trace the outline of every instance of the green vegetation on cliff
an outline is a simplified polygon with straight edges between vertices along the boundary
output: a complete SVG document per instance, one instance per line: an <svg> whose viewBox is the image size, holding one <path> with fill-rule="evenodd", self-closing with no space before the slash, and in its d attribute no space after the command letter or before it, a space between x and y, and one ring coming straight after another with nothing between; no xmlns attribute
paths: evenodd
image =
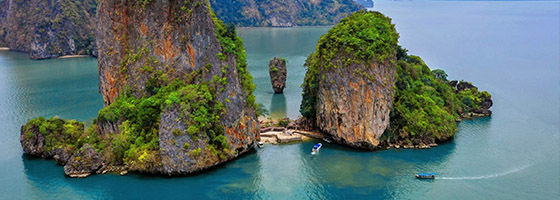
<svg viewBox="0 0 560 200"><path fill-rule="evenodd" d="M229 147L225 136L223 135L224 127L219 124L220 116L226 112L224 105L216 100L216 87L218 83L217 79L210 83L192 84L187 84L180 80L174 80L168 85L158 89L158 91L155 95L138 98L134 97L130 92L124 92L110 105L101 110L97 119L98 122L121 122L120 133L112 140L112 153L115 164L139 165L151 162L145 158L156 158L157 150L159 149L158 134L160 127L160 117L163 110L173 107L178 107L182 115L189 113L188 121L185 122L188 127L187 133L182 133L180 130L174 131L177 135L188 134L193 138L208 138L211 146L215 154L229 153Z"/></svg>
<svg viewBox="0 0 560 200"><path fill-rule="evenodd" d="M487 91L480 91L470 83L462 81L448 81L445 71L438 69L432 71L419 56L408 55L407 50L397 45L399 36L389 18L378 12L359 11L344 19L320 38L316 50L306 59L307 72L302 86L303 90L303 96L300 112L305 119L311 119L310 123L315 123L318 106L318 94L321 84L334 84L329 87L342 87L326 80L325 71L351 66L362 66L354 71L354 77L348 78L347 82L355 81L357 75L366 77L370 82L375 82L375 74L365 71L383 65L397 68L394 79L394 90L390 120L390 125L379 139L381 143L390 144L404 144L408 145L427 144L446 140L453 137L456 131L456 121L465 118L491 115L488 109L492 105L491 96ZM321 115L323 121L331 119ZM345 120L343 116L338 118L338 122ZM340 129L344 125L339 124L335 129ZM322 103L335 104L340 108L337 102ZM334 90L326 92L332 95ZM364 89L355 86L359 91ZM382 85L388 88L388 83ZM374 62L377 66L370 66ZM338 69L337 73L344 73ZM346 96L341 98L354 98ZM378 94L375 98L380 98Z"/></svg>
<svg viewBox="0 0 560 200"><path fill-rule="evenodd" d="M397 72L395 82L395 92L392 111L390 117L391 126L384 134L381 139L393 142L401 141L405 144L428 144L449 139L454 136L456 129L456 120L461 118L461 114L474 111L481 108L484 99L489 99L490 95L487 91L479 92L475 87L459 91L455 88L454 84L447 80L447 75L442 69L431 70L420 57L407 54L407 50L399 47L397 67Z"/></svg>
<svg viewBox="0 0 560 200"><path fill-rule="evenodd" d="M103 156L105 165L126 166L128 170L144 172L173 174L190 172L208 167L227 160L248 149L254 141L240 141L245 134L251 134L248 123L259 114L252 110L257 107L253 93L255 86L252 81L252 77L247 69L246 57L243 42L236 34L234 26L227 26L216 17L210 8L206 9L202 1L184 1L185 9L179 8L172 13L179 19L184 19L194 12L209 23L201 23L209 30L215 30L215 37L211 31L208 35L209 41L204 38L205 45L212 47L210 56L187 42L184 54L193 59L189 66L172 66L181 64L162 59L156 54L152 44L159 41L128 40L139 44L136 47L125 45L120 58L115 62L117 68L112 75L124 77L116 96L112 101L101 110L91 126L85 130L82 122L58 119L46 120L42 118L34 119L27 123L22 131L28 141L39 133L48 138L56 138L47 147L71 148L73 153L87 143ZM133 8L145 12L156 9L160 2L147 0L133 3ZM171 166L175 160L183 171L163 171L163 165ZM230 103L229 98L236 98L240 104L230 104L230 110L226 110L226 104ZM234 112L239 119L227 119L229 114ZM100 72L100 77L109 75ZM118 37L126 38L130 33ZM79 138L88 136L88 140ZM195 55L203 55L200 59ZM69 135L66 127L71 131Z"/></svg>
<svg viewBox="0 0 560 200"><path fill-rule="evenodd" d="M317 91L319 86L320 78L325 79L318 76L319 72L333 68L337 68L355 63L369 64L373 61L381 62L385 62L389 60L391 56L395 54L395 48L397 45L399 36L389 18L378 12L359 11L341 20L341 22L329 30L328 33L322 36L319 41L315 52L308 56L305 65L308 69L302 85L303 91L303 99L300 108L300 112L303 116L311 119L315 119L315 109L317 98ZM361 75L368 76L370 75L359 72L355 72ZM346 59L341 61L341 55L345 55Z"/></svg>
<svg viewBox="0 0 560 200"><path fill-rule="evenodd" d="M23 128L26 133L25 138L30 139L34 136L34 132L41 133L45 140L44 150L48 152L61 148L71 152L74 152L86 143L95 144L99 143L99 138L97 134L94 130L94 126L90 126L89 130L84 130L84 124L75 120L64 120L57 117L53 117L49 119L40 117L35 119L30 120Z"/></svg>
<svg viewBox="0 0 560 200"><path fill-rule="evenodd" d="M238 71L240 78L242 86L247 96L247 105L256 109L257 106L253 92L257 86L253 82L253 78L249 72L247 66L245 50L242 39L237 36L235 27L233 24L225 25L222 21L218 19L212 9L210 9L212 19L215 25L216 33L222 47L222 54L231 54L235 55L237 66Z"/></svg>
<svg viewBox="0 0 560 200"><path fill-rule="evenodd" d="M399 59L397 65L397 72L395 82L395 92L392 111L390 116L391 124L389 131L383 136L408 141L407 143L416 138L426 139L431 143L435 139L443 139L452 136L456 130L455 120L459 117L456 111L460 108L460 103L456 96L453 88L447 84L445 80L436 78L425 63L418 56L409 56L404 53L404 49L399 49Z"/></svg>

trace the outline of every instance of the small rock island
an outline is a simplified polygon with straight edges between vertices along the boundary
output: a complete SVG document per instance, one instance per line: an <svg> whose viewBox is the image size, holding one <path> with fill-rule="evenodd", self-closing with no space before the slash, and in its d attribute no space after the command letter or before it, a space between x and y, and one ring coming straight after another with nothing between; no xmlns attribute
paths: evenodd
<svg viewBox="0 0 560 200"><path fill-rule="evenodd" d="M480 92L477 88L463 81L459 83L447 80L447 74L442 70L431 70L419 56L408 55L407 50L398 45L399 36L389 18L378 12L359 11L344 19L320 39L315 52L310 55L306 62L307 71L303 85L303 97L300 110L303 118L298 120L299 126L307 130L320 132L340 143L363 149L373 149L397 147L416 148L428 148L453 137L456 131L456 121L467 118L491 115L489 108L492 104L490 93L484 91Z"/></svg>
<svg viewBox="0 0 560 200"><path fill-rule="evenodd" d="M283 93L283 91L286 86L287 73L286 60L282 58L280 58L274 57L269 63L269 71L272 87L274 91L274 93Z"/></svg>

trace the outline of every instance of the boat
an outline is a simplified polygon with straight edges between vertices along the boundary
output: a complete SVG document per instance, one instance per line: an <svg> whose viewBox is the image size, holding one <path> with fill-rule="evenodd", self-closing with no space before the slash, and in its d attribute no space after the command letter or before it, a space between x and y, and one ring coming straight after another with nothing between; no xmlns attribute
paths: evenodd
<svg viewBox="0 0 560 200"><path fill-rule="evenodd" d="M259 141L257 144L259 148L263 148L264 144L263 142Z"/></svg>
<svg viewBox="0 0 560 200"><path fill-rule="evenodd" d="M323 137L323 140L328 143L331 143L332 142L330 138L326 137Z"/></svg>
<svg viewBox="0 0 560 200"><path fill-rule="evenodd" d="M314 154L318 152L322 146L322 145L323 144L319 143L315 145L314 146L312 149L312 154Z"/></svg>
<svg viewBox="0 0 560 200"><path fill-rule="evenodd" d="M435 173L419 173L421 174L416 174L416 178L419 179L435 179Z"/></svg>

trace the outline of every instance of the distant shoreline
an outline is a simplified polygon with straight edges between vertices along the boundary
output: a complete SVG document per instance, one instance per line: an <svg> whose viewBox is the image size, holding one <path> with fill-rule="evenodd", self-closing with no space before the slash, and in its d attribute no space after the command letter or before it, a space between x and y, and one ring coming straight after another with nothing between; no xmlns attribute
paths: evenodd
<svg viewBox="0 0 560 200"><path fill-rule="evenodd" d="M10 48L6 47L0 47L0 50L10 50Z"/></svg>
<svg viewBox="0 0 560 200"><path fill-rule="evenodd" d="M88 57L92 57L89 55L67 55L65 56L56 57L59 59L72 58Z"/></svg>

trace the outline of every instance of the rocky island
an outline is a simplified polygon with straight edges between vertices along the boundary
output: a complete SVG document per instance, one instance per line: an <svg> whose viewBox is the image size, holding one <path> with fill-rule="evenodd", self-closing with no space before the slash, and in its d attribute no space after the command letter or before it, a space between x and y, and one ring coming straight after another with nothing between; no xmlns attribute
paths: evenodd
<svg viewBox="0 0 560 200"><path fill-rule="evenodd" d="M442 70L431 70L418 56L408 55L407 50L397 45L399 36L389 18L378 12L359 11L344 19L319 40L316 51L309 56L306 62L307 72L302 87L304 92L300 111L303 117L299 122L302 128L323 133L340 143L363 149L376 149L395 146L416 147L423 148L453 138L456 130L456 122L464 118L491 115L489 109L492 103L490 94L485 91L481 92L471 84L466 82L448 81L446 73Z"/></svg>
<svg viewBox="0 0 560 200"><path fill-rule="evenodd" d="M113 171L128 171L172 175L192 173L228 161L251 149L258 138L258 126L255 99L252 93L255 87L247 68L243 43L232 27L227 27L215 16L206 0L183 1L175 0L141 1L129 1L106 0L99 3L97 13L97 42L99 53L99 89L106 104L90 127L85 127L84 123L73 120L36 118L30 121L22 127L20 142L25 152L32 155L56 159L64 168L67 175L74 177L82 177L92 174Z"/></svg>
<svg viewBox="0 0 560 200"><path fill-rule="evenodd" d="M286 61L285 59L281 58L274 57L269 63L269 73L271 81L272 86L275 93L282 93L286 85L287 72Z"/></svg>

